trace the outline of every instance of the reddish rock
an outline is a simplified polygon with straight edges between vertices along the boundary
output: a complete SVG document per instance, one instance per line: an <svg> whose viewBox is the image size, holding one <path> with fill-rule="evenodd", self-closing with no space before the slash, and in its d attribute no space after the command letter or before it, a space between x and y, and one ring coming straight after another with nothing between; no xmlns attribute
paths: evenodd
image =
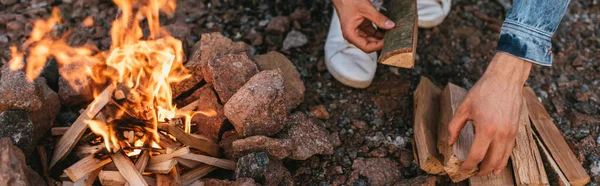
<svg viewBox="0 0 600 186"><path fill-rule="evenodd" d="M91 78L87 74L83 73L88 67L94 66L93 62L79 61L73 63L69 65L64 65L59 68L59 72L61 76L58 81L59 90L58 93L61 104L68 107L91 102L94 98L93 91L95 84Z"/></svg>
<svg viewBox="0 0 600 186"><path fill-rule="evenodd" d="M289 17L285 16L279 16L272 18L269 22L269 23L265 29L266 32L276 34L280 34L284 33L288 31L290 26L290 21Z"/></svg>
<svg viewBox="0 0 600 186"><path fill-rule="evenodd" d="M233 125L240 136L246 137L254 135L263 135L270 136L276 134L282 129L287 118L287 109L285 104L284 89L284 81L280 70L268 70L259 73L253 77L242 87L231 98L225 105L225 114L229 120Z"/></svg>
<svg viewBox="0 0 600 186"><path fill-rule="evenodd" d="M289 158L296 160L305 160L316 154L332 154L335 146L339 145L340 143L337 135L330 135L321 121L315 118L310 118L301 112L297 112L289 117L287 124L289 128L285 131L279 134L279 137L283 139L287 138L292 140L294 148Z"/></svg>
<svg viewBox="0 0 600 186"><path fill-rule="evenodd" d="M381 158L388 156L386 155L388 154L386 149L382 147L380 147L376 149L371 151L370 153L369 151L369 155L370 157Z"/></svg>
<svg viewBox="0 0 600 186"><path fill-rule="evenodd" d="M247 178L251 178L259 183L263 185L271 186L284 185L293 185L290 172L285 168L281 160L271 157L265 152L256 152L244 156L239 159L237 163L235 174L236 179Z"/></svg>
<svg viewBox="0 0 600 186"><path fill-rule="evenodd" d="M437 176L433 175L421 175L423 176L419 176L401 181L396 183L395 186L436 186L436 185L438 178Z"/></svg>
<svg viewBox="0 0 600 186"><path fill-rule="evenodd" d="M15 4L19 1L16 0L0 0L0 4L2 4L8 6Z"/></svg>
<svg viewBox="0 0 600 186"><path fill-rule="evenodd" d="M25 156L22 151L17 148L18 147L13 146L11 140L7 138L1 138L0 141L0 185L4 185L8 186L13 185L30 185L28 175L29 170L26 164L25 160Z"/></svg>
<svg viewBox="0 0 600 186"><path fill-rule="evenodd" d="M205 77L212 80L215 89L222 103L226 103L248 80L259 72L255 63L249 59L245 52L238 54L229 54L218 57L214 60L209 60L207 73Z"/></svg>
<svg viewBox="0 0 600 186"><path fill-rule="evenodd" d="M23 28L24 24L17 21L13 21L6 23L6 29L7 29L11 31L23 31Z"/></svg>
<svg viewBox="0 0 600 186"><path fill-rule="evenodd" d="M207 76L208 74L208 62L215 59L220 56L227 54L238 54L244 52L250 52L250 48L243 42L234 42L230 39L224 36L219 33L209 33L205 34L202 34L200 42L199 51L194 52L192 56L192 60L197 59L199 60L199 64L202 71L205 79L208 83L212 83L213 79Z"/></svg>
<svg viewBox="0 0 600 186"><path fill-rule="evenodd" d="M292 20L300 20L304 21L312 19L311 18L310 11L307 9L302 7L300 8L296 8L295 10L290 16Z"/></svg>
<svg viewBox="0 0 600 186"><path fill-rule="evenodd" d="M54 92L51 88L46 85L44 78L38 78L42 80L40 84L42 88L43 95L42 102L40 109L30 112L32 122L34 131L33 136L33 141L37 142L40 139L48 132L53 125L55 119L60 111L61 107L59 99L58 94Z"/></svg>
<svg viewBox="0 0 600 186"><path fill-rule="evenodd" d="M264 136L251 136L246 138L237 140L232 143L233 150L235 154L239 154L243 155L251 152L255 152L264 151L268 153L275 158L282 159L290 155L293 147L292 141L289 139L281 139L271 138Z"/></svg>
<svg viewBox="0 0 600 186"><path fill-rule="evenodd" d="M401 173L399 168L396 163L387 158L369 158L365 159L363 158L359 158L354 160L352 167L353 171L359 174L359 175L367 177L370 185L379 186L388 185L392 185L396 183L401 180Z"/></svg>
<svg viewBox="0 0 600 186"><path fill-rule="evenodd" d="M193 116L191 120L192 123L196 124L196 128L198 133L205 136L214 141L218 141L218 135L221 127L226 118L224 115L223 106L218 102L217 97L213 89L212 90L212 85L209 84L204 86L196 91L189 97L198 97L192 102L197 101L192 109L194 111L198 111L206 113L198 113Z"/></svg>
<svg viewBox="0 0 600 186"><path fill-rule="evenodd" d="M300 75L294 64L285 56L278 52L273 51L266 54L262 55L255 56L255 60L259 70L269 70L280 69L282 73L284 79L285 93L286 101L287 99L288 110L291 110L295 108L304 101L304 97L305 87L303 82L300 77Z"/></svg>
<svg viewBox="0 0 600 186"><path fill-rule="evenodd" d="M239 136L235 130L227 131L223 133L221 137L221 141L219 143L219 147L224 150L223 151L224 156L228 159L233 160L237 160L241 155L235 153L233 149L233 144L232 146L233 141L239 140Z"/></svg>
<svg viewBox="0 0 600 186"><path fill-rule="evenodd" d="M38 78L33 82L29 82L26 77L25 73L19 70L17 71L12 71L7 68L6 64L4 69L3 67L0 77L0 95L3 97L0 100L0 112L7 109L16 109L23 110L31 112L32 111L38 110L41 108L43 99L43 90L41 87L41 83L45 83Z"/></svg>
<svg viewBox="0 0 600 186"><path fill-rule="evenodd" d="M330 116L328 111L327 110L324 105L319 105L311 107L310 111L312 116L314 116L318 118L319 119L325 120L329 119Z"/></svg>
<svg viewBox="0 0 600 186"><path fill-rule="evenodd" d="M186 56L185 54L189 54L189 50L192 46L194 44L191 37L191 32L187 25L179 24L172 24L164 27L163 28L173 37L181 41L182 45L182 48L184 52L184 58L183 62L185 63L186 61Z"/></svg>

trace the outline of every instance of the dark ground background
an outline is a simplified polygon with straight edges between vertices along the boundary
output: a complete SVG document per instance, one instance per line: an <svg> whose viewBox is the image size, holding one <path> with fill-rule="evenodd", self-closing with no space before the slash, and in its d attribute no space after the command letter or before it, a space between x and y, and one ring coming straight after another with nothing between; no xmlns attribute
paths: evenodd
<svg viewBox="0 0 600 186"><path fill-rule="evenodd" d="M323 49L333 7L329 0L304 1L300 0L238 0L186 1L179 0L176 14L173 18L161 20L165 24L185 24L192 32L192 40L197 41L202 33L217 31L235 40L244 41L253 46L255 54L262 54L272 50L278 50L288 56L300 72L306 87L305 101L297 110L308 111L314 106L323 105L331 115L325 122L330 132L338 132L343 145L335 149L334 155L315 156L305 161L285 161L297 184L306 185L355 184L366 183L363 177L351 174L353 160L362 157L385 157L391 159L401 171L405 179L425 174L418 170L412 159L412 95L420 76L426 76L440 86L450 82L469 89L482 74L493 55L502 22L510 4L510 0L454 0L451 13L444 22L436 28L419 30L417 66L412 70L398 69L395 73L386 66L380 65L372 86L364 90L348 88L335 81L324 66ZM535 66L526 85L533 87L574 151L592 178L592 185L600 185L600 86L600 66L597 62L600 52L600 4L598 0L573 0L552 41L554 58L554 65L550 67ZM10 60L8 46L22 43L32 27L33 21L38 18L47 18L53 5L60 8L67 26L79 25L86 16L92 16L96 22L96 28L83 32L75 32L73 43L93 42L102 49L110 47L109 29L116 12L114 4L110 1L78 0L61 1L57 0L37 0L11 4L9 0L0 0L0 62ZM288 16L292 17L291 28L306 35L309 42L301 47L282 51L282 45L287 33L265 33L264 28L271 18L277 16ZM359 180L354 183L346 180Z"/></svg>

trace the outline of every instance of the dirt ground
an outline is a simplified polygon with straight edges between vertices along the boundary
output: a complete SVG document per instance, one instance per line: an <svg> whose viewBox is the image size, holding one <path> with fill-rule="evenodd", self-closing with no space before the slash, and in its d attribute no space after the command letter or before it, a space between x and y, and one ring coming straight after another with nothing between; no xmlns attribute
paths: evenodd
<svg viewBox="0 0 600 186"><path fill-rule="evenodd" d="M192 31L191 38L194 42L200 39L200 34L208 32L221 32L232 39L246 42L251 45L255 54L261 54L274 50L284 53L296 66L306 86L305 102L296 110L309 112L313 107L323 105L330 114L330 118L324 121L329 132L338 132L342 143L332 155L317 155L305 161L284 161L298 185L359 185L368 183L366 178L353 173L353 163L355 159L372 157L389 158L400 168L403 180L425 174L417 168L412 156L412 94L421 76L426 76L440 86L450 82L466 88L471 88L485 70L494 53L502 22L511 0L454 0L450 14L442 24L432 29L419 29L417 64L414 69L392 69L380 64L372 86L363 90L348 88L336 81L327 71L324 64L323 49L332 13L332 3L328 0L270 0L217 0L207 1L179 0L177 10L172 18L163 17L164 25L175 24L184 24ZM600 56L600 2L596 0L573 0L552 41L554 60L553 67L535 66L526 85L533 87L574 151L592 178L592 185L600 185L600 65L597 60ZM57 7L62 11L66 27L76 27L87 15L94 18L96 27L89 29L76 29L71 44L95 43L103 50L110 46L109 27L117 11L112 2L91 0L33 0L23 0L20 4L0 5L0 62L10 60L8 46L21 43L28 34L35 19L48 17L51 7ZM274 16L290 16L292 29L300 32L308 38L308 43L300 47L282 50L287 33L265 33L265 26Z"/></svg>

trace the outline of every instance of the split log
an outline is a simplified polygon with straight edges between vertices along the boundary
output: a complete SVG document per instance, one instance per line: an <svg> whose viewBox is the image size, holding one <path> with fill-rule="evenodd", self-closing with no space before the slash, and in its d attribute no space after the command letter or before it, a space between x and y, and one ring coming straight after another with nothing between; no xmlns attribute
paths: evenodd
<svg viewBox="0 0 600 186"><path fill-rule="evenodd" d="M187 159L180 158L176 158L176 159L178 162L180 164L188 168L195 168L202 164L203 163Z"/></svg>
<svg viewBox="0 0 600 186"><path fill-rule="evenodd" d="M88 145L79 145L74 152L77 157L85 157L93 154L105 148L105 147L104 143L100 143L100 144L92 146Z"/></svg>
<svg viewBox="0 0 600 186"><path fill-rule="evenodd" d="M542 152L543 158L550 166L551 175L552 174L557 178L558 184L560 186L571 186L571 185L561 170L556 162L552 157L550 153L543 144L539 137L534 133L533 134L534 138L538 147L540 148Z"/></svg>
<svg viewBox="0 0 600 186"><path fill-rule="evenodd" d="M181 178L183 185L189 185L201 178L212 171L215 170L215 167L208 165L201 165L194 169L193 169L182 175L181 174Z"/></svg>
<svg viewBox="0 0 600 186"><path fill-rule="evenodd" d="M162 148L166 149L166 153L170 153L180 147L182 145L179 143L174 141L170 138L161 133L159 133L160 138L160 142L158 143Z"/></svg>
<svg viewBox="0 0 600 186"><path fill-rule="evenodd" d="M60 136L66 133L66 131L70 128L68 127L54 127L52 128L51 129L51 135L54 136Z"/></svg>
<svg viewBox="0 0 600 186"><path fill-rule="evenodd" d="M153 164L154 163L162 162L168 160L174 159L176 157L184 155L188 153L190 153L189 147L184 147L179 149L178 149L168 154L163 154L152 157L152 158L149 163Z"/></svg>
<svg viewBox="0 0 600 186"><path fill-rule="evenodd" d="M214 158L214 157L207 156L198 154L189 153L178 157L180 157L180 158L192 160L221 168L228 170L235 170L236 166L236 163L230 160Z"/></svg>
<svg viewBox="0 0 600 186"><path fill-rule="evenodd" d="M510 186L515 185L515 181L513 177L513 171L514 173L512 166L509 164L501 171L500 175L497 176L491 173L485 175L479 176L473 176L469 178L469 185L478 186Z"/></svg>
<svg viewBox="0 0 600 186"><path fill-rule="evenodd" d="M190 135L190 134L175 126L167 123L159 123L159 129L165 131L170 134L174 136L177 140L185 145L189 146L189 147L197 149L207 153L215 157L220 157L219 146L214 142L206 138L201 138L196 136Z"/></svg>
<svg viewBox="0 0 600 186"><path fill-rule="evenodd" d="M51 168L59 161L63 160L71 151L77 143L85 131L88 127L84 121L92 120L109 101L111 96L110 96L115 87L113 84L111 84L99 94L96 98L85 110L69 128L56 144L51 162L49 167Z"/></svg>
<svg viewBox="0 0 600 186"><path fill-rule="evenodd" d="M151 163L147 166L145 171L154 173L163 174L168 174L171 170L177 163L178 162L174 159L170 159L161 162Z"/></svg>
<svg viewBox="0 0 600 186"><path fill-rule="evenodd" d="M82 180L84 180L83 183L85 186L92 186L95 181L98 177L100 172L101 172L101 168L99 168L95 170L88 174L88 176L87 176Z"/></svg>
<svg viewBox="0 0 600 186"><path fill-rule="evenodd" d="M111 159L108 158L104 159L98 159L93 156L95 155L89 155L71 166L64 170L64 173L68 176L71 181L76 182L82 178L86 176L92 172L103 167L105 165L111 162Z"/></svg>
<svg viewBox="0 0 600 186"><path fill-rule="evenodd" d="M541 156L534 139L530 122L528 110L525 100L523 100L523 104L520 119L518 131L515 142L515 145L511 155L511 161L515 171L515 177L516 185L520 186L523 185L549 185L548 179L542 160Z"/></svg>
<svg viewBox="0 0 600 186"><path fill-rule="evenodd" d="M99 175L99 179L101 184L104 186L123 186L127 183L125 179L122 176L120 172L116 171L108 171L102 170Z"/></svg>
<svg viewBox="0 0 600 186"><path fill-rule="evenodd" d="M529 115L535 129L539 135L543 146L545 146L566 177L572 185L585 185L590 182L590 177L586 172L579 161L562 136L562 134L556 126L547 112L544 108L541 102L538 101L534 91L527 86L524 90L523 94L527 102Z"/></svg>
<svg viewBox="0 0 600 186"><path fill-rule="evenodd" d="M416 55L416 47L418 35L416 0L390 0L388 4L384 7L389 7L388 11L384 12L386 16L395 22L395 28L387 31L384 37L384 45L378 62L389 65L406 68L413 68L414 66Z"/></svg>
<svg viewBox="0 0 600 186"><path fill-rule="evenodd" d="M438 147L439 151L444 157L444 170L455 183L466 179L474 175L478 172L478 167L470 171L465 171L461 170L462 163L467 157L474 138L474 127L471 121L467 122L461 131L458 140L452 145L448 145L449 134L448 133L448 126L456 111L459 105L467 94L467 90L450 83L446 87L442 92L440 96L440 122L438 130Z"/></svg>
<svg viewBox="0 0 600 186"><path fill-rule="evenodd" d="M443 172L442 157L439 153L437 147L437 131L439 115L439 102L440 104L439 96L442 91L426 77L421 77L420 82L414 94L414 133L415 143L413 146L416 150L417 155L415 156L420 168L430 174L439 174Z"/></svg>
<svg viewBox="0 0 600 186"><path fill-rule="evenodd" d="M157 186L177 186L182 185L181 178L177 169L177 167L175 167L171 169L171 171L167 174L156 174L156 180Z"/></svg>
<svg viewBox="0 0 600 186"><path fill-rule="evenodd" d="M111 158L115 164L119 171L123 177L130 185L141 186L148 186L147 182L143 179L141 174L137 171L135 166L134 165L130 160L122 151L119 151L111 155Z"/></svg>
<svg viewBox="0 0 600 186"><path fill-rule="evenodd" d="M148 150L143 150L138 156L138 157L135 163L136 171L137 169L139 173L143 173L145 169L146 168L150 158L150 151Z"/></svg>

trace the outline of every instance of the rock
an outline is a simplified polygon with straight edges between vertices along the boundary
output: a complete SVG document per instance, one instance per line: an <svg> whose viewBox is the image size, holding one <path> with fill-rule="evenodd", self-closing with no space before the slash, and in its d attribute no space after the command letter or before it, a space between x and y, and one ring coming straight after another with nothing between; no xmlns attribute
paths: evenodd
<svg viewBox="0 0 600 186"><path fill-rule="evenodd" d="M205 77L212 80L215 89L222 103L226 103L238 90L241 87L251 78L258 73L258 69L255 63L249 59L245 52L238 54L228 54L218 57L214 60L210 60L208 64L208 69L206 72Z"/></svg>
<svg viewBox="0 0 600 186"><path fill-rule="evenodd" d="M90 102L94 99L93 94L93 88L95 84L89 75L81 72L85 72L85 68L94 66L93 62L78 61L68 65L64 65L59 68L59 72L61 76L58 81L59 90L58 93L60 101L62 106L71 107L76 105L85 104Z"/></svg>
<svg viewBox="0 0 600 186"><path fill-rule="evenodd" d="M204 184L204 185L209 186L255 186L257 185L253 179L249 178L241 178L235 181L225 180L221 180L210 178L208 179L206 179L202 180Z"/></svg>
<svg viewBox="0 0 600 186"><path fill-rule="evenodd" d="M12 185L16 186L21 185L25 186L30 185L28 175L29 170L26 164L25 160L25 156L21 150L12 145L11 139L5 138L0 138L0 185L10 186Z"/></svg>
<svg viewBox="0 0 600 186"><path fill-rule="evenodd" d="M37 79L33 82L29 82L26 77L25 73L19 70L17 71L12 71L7 68L3 68L0 77L0 95L3 97L0 100L0 112L4 110L11 109L15 109L29 111L34 111L40 109L43 100L41 99L43 98L40 78Z"/></svg>
<svg viewBox="0 0 600 186"><path fill-rule="evenodd" d="M311 107L310 111L312 116L314 116L318 118L319 119L325 120L329 119L330 116L328 111L327 110L324 105L319 105Z"/></svg>
<svg viewBox="0 0 600 186"><path fill-rule="evenodd" d="M15 0L0 0L0 4L2 4L6 6L9 6L17 3L19 1Z"/></svg>
<svg viewBox="0 0 600 186"><path fill-rule="evenodd" d="M202 34L200 44L199 51L194 52L192 59L199 59L200 67L202 70L205 79L208 83L212 83L213 79L208 77L208 62L215 59L220 56L227 54L238 54L244 52L250 52L250 48L243 42L234 42L230 39L224 36L219 33L208 33L206 34Z"/></svg>
<svg viewBox="0 0 600 186"><path fill-rule="evenodd" d="M17 21L13 21L9 22L5 25L7 30L14 31L19 31L23 30L23 28L24 24Z"/></svg>
<svg viewBox="0 0 600 186"><path fill-rule="evenodd" d="M218 139L219 132L223 123L226 119L225 114L224 116L223 106L218 102L217 97L213 89L212 90L212 85L209 84L197 90L194 94L198 95L197 101L198 100L195 111L214 112L214 115L207 115L200 113L196 114L192 117L191 122L196 124L197 130L198 133L205 136L214 141L217 141Z"/></svg>
<svg viewBox="0 0 600 186"><path fill-rule="evenodd" d="M48 131L52 127L55 120L60 111L61 107L59 99L58 94L53 91L50 87L45 84L45 78L40 77L41 81L40 85L43 90L43 97L42 106L37 110L30 112L32 124L33 124L33 141L36 142L40 140Z"/></svg>
<svg viewBox="0 0 600 186"><path fill-rule="evenodd" d="M282 49L284 50L288 50L292 48L300 47L308 43L308 39L307 36L300 32L295 30L292 30L292 31L288 33L283 43Z"/></svg>
<svg viewBox="0 0 600 186"><path fill-rule="evenodd" d="M392 185L400 181L401 177L401 173L396 163L387 158L368 158L366 159L362 158L358 158L354 160L352 167L353 171L357 172L359 175L367 177L370 185L378 186L379 185Z"/></svg>
<svg viewBox="0 0 600 186"><path fill-rule="evenodd" d="M436 186L436 185L438 178L437 176L431 175L421 175L423 176L418 176L413 178L404 180L401 182L396 183L395 186Z"/></svg>
<svg viewBox="0 0 600 186"><path fill-rule="evenodd" d="M590 173L594 176L600 176L600 160L593 162L590 166Z"/></svg>
<svg viewBox="0 0 600 186"><path fill-rule="evenodd" d="M282 129L287 118L287 109L285 103L283 78L280 70L268 70L259 73L253 77L231 97L225 105L225 115L233 125L240 136L245 137L256 135L262 135L271 136L277 133Z"/></svg>
<svg viewBox="0 0 600 186"><path fill-rule="evenodd" d="M300 20L304 21L312 19L311 18L310 11L307 9L303 7L299 7L301 8L296 8L295 10L290 16L292 20Z"/></svg>
<svg viewBox="0 0 600 186"><path fill-rule="evenodd" d="M285 16L276 16L278 17L273 17L269 22L269 23L265 29L266 32L276 34L280 34L284 33L288 31L290 26L290 21L289 17Z"/></svg>
<svg viewBox="0 0 600 186"><path fill-rule="evenodd" d="M171 24L164 27L163 28L173 37L181 41L182 43L182 48L184 52L184 59L182 62L185 63L186 61L186 56L185 54L189 54L189 50L192 46L194 44L191 37L191 32L189 28L185 25L181 24Z"/></svg>
<svg viewBox="0 0 600 186"><path fill-rule="evenodd" d="M58 72L58 65L56 60L52 58L48 60L45 66L43 71L41 72L40 76L45 78L46 79L46 83L54 92L58 92L58 81L60 76Z"/></svg>
<svg viewBox="0 0 600 186"><path fill-rule="evenodd" d="M33 139L34 127L32 122L30 118L30 114L25 111L19 110L4 110L0 115L0 137L5 137L9 138L20 148L27 154L31 153L35 146Z"/></svg>
<svg viewBox="0 0 600 186"><path fill-rule="evenodd" d="M219 142L219 146L222 150L223 148L224 156L228 159L232 160L236 160L242 155L239 155L234 152L232 144L233 142L234 141L239 139L239 135L237 134L235 130L230 130L232 131L227 131L222 134L221 139Z"/></svg>
<svg viewBox="0 0 600 186"><path fill-rule="evenodd" d="M285 56L278 52L273 51L266 54L255 56L255 60L259 70L263 71L268 70L280 69L282 73L284 79L285 95L289 111L295 108L304 101L304 97L305 87L303 82L300 77L300 75L294 64Z"/></svg>
<svg viewBox="0 0 600 186"><path fill-rule="evenodd" d="M236 179L245 178L251 178L261 184L266 185L273 186L280 185L293 185L293 181L291 181L291 175L289 171L284 167L282 161L269 156L266 152L255 152L242 157L238 160L236 169L235 174Z"/></svg>
<svg viewBox="0 0 600 186"><path fill-rule="evenodd" d="M282 159L290 155L293 147L292 141L289 139L281 139L271 138L264 136L251 136L246 138L237 140L232 142L233 151L237 154L243 155L251 152L255 152L264 151L277 158Z"/></svg>
<svg viewBox="0 0 600 186"><path fill-rule="evenodd" d="M310 118L301 112L297 112L289 117L287 125L290 127L284 132L280 133L278 137L283 139L287 138L292 140L294 148L289 158L296 160L305 160L316 154L333 154L334 147L340 144L337 135L330 135L324 127L323 123L321 121L314 118Z"/></svg>

